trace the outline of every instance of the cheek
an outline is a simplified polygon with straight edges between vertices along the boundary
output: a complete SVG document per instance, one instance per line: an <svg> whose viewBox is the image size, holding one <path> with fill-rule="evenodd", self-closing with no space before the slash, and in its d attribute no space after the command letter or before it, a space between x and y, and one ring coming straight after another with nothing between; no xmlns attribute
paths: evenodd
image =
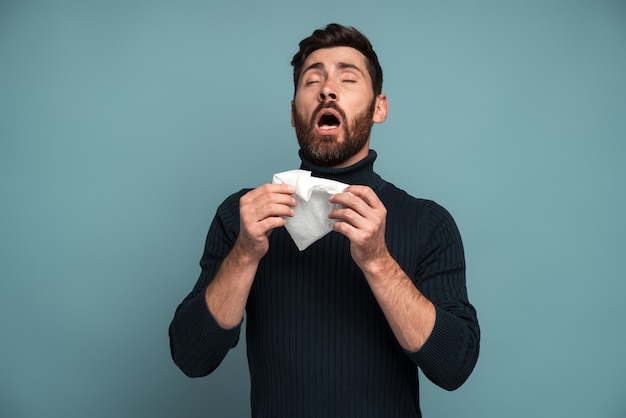
<svg viewBox="0 0 626 418"><path fill-rule="evenodd" d="M308 112L306 108L302 104L298 105L297 101L293 107L292 116L292 120L294 116L303 121L308 121L310 118L310 112Z"/></svg>
<svg viewBox="0 0 626 418"><path fill-rule="evenodd" d="M351 109L355 109L346 115L348 120L348 121L352 121L357 117L367 114L371 113L371 105L363 105L366 103L372 103L365 100L357 102L353 103Z"/></svg>

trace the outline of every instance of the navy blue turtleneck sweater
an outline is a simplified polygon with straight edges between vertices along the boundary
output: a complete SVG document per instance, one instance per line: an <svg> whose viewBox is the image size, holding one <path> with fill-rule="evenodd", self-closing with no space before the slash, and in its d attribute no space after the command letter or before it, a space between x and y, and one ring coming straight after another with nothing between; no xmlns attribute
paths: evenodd
<svg viewBox="0 0 626 418"><path fill-rule="evenodd" d="M301 167L316 176L353 184L368 185L375 191L387 209L386 240L390 252L415 285L436 306L436 322L430 337L418 352L407 352L397 342L362 273L351 258L347 238L333 231L300 253L284 228L275 229L270 237L270 249L260 263L246 308L246 337L251 383L252 416L257 417L395 417L420 417L418 367L434 383L450 391L459 387L471 373L478 358L480 333L475 311L467 297L463 247L456 225L447 211L432 201L414 198L381 178L373 169L376 152L370 151L369 156L351 167L338 169L315 166L303 159ZM171 350L174 361L189 376L203 376L212 372L239 340L240 327L225 330L218 325L206 306L204 291L235 242L239 229L239 199L248 189L232 194L219 208L208 233L204 254L201 261L202 272L193 290L178 307L170 327Z"/></svg>

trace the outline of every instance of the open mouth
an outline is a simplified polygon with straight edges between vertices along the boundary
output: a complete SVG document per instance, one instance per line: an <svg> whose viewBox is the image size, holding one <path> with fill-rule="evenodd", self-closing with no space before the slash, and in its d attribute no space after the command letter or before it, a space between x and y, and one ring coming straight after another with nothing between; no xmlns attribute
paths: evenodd
<svg viewBox="0 0 626 418"><path fill-rule="evenodd" d="M337 129L341 124L340 120L338 116L334 111L329 109L325 109L318 114L317 125L318 129L322 131L332 131Z"/></svg>

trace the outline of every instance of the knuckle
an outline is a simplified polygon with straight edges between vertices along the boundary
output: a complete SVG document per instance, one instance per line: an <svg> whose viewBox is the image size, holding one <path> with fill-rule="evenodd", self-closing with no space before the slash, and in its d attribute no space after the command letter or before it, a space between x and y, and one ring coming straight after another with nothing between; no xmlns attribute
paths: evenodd
<svg viewBox="0 0 626 418"><path fill-rule="evenodd" d="M350 222L354 221L356 218L356 214L353 210L345 209L342 214L345 219Z"/></svg>

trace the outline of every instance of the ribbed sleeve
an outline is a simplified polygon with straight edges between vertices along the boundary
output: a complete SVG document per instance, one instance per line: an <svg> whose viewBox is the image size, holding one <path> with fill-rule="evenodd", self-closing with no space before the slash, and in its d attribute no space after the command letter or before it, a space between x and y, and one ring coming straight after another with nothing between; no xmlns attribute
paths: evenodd
<svg viewBox="0 0 626 418"><path fill-rule="evenodd" d="M422 348L414 353L406 352L420 368L429 379L442 388L449 390L454 390L461 386L470 375L475 365L478 355L478 344L479 338L472 326L456 316L440 307L435 305L437 318L433 332Z"/></svg>
<svg viewBox="0 0 626 418"><path fill-rule="evenodd" d="M417 243L415 253L405 251L408 245L407 231L397 234L398 229L393 227L388 239L401 264L416 286L436 307L436 322L431 335L422 348L416 353L407 353L433 383L448 390L453 390L461 386L470 375L477 361L479 350L480 331L475 310L468 300L466 285L464 252L461 238L457 227L451 215L442 207L433 202L415 199L409 196L395 193L402 199L408 199L404 208L414 207L412 213L422 214L415 222L414 236L408 241ZM406 225L404 216L414 216L402 209L399 215L400 219L394 214L391 221ZM394 209L399 202L393 200L387 204Z"/></svg>
<svg viewBox="0 0 626 418"><path fill-rule="evenodd" d="M223 329L216 321L208 309L205 299L205 290L217 271L222 261L231 249L237 237L239 224L238 204L240 196L244 194L244 189L226 199L219 208L208 232L203 256L200 263L202 271L199 278L192 291L177 308L169 329L171 355L178 367L187 375L191 377L205 376L217 368L229 350L236 345L239 339L240 326L230 329Z"/></svg>
<svg viewBox="0 0 626 418"><path fill-rule="evenodd" d="M171 354L175 362L184 373L191 377L199 377L204 376L215 370L224 358L229 350L236 345L239 337L240 327L227 330L220 327L208 310L203 293L200 293L193 298L188 300L183 309L172 323L170 329ZM184 322L179 319L183 318Z"/></svg>

